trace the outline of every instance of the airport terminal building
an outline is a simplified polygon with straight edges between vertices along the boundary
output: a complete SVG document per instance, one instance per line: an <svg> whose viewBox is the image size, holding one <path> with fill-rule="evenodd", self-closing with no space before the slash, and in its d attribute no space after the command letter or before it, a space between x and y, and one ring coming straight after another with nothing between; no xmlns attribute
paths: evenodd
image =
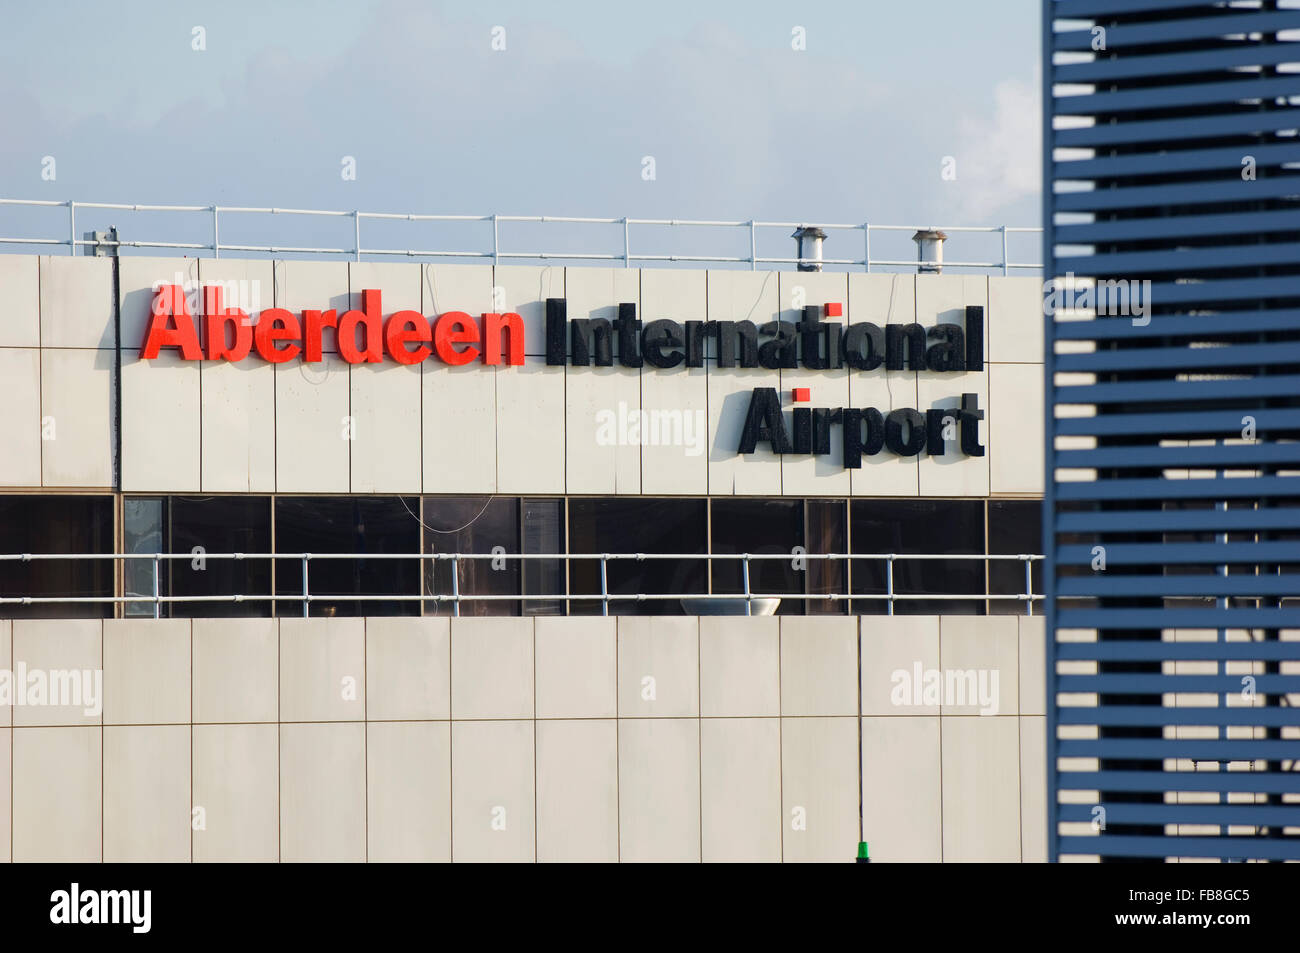
<svg viewBox="0 0 1300 953"><path fill-rule="evenodd" d="M0 667L10 671L0 747L0 855L17 860L851 860L865 841L873 860L1045 860L1046 850L1044 659L1039 552L1044 464L1041 278L943 272L933 262L909 271L761 270L122 256L0 254L0 556L0 624ZM95 698L54 698L55 673L101 673Z"/></svg>

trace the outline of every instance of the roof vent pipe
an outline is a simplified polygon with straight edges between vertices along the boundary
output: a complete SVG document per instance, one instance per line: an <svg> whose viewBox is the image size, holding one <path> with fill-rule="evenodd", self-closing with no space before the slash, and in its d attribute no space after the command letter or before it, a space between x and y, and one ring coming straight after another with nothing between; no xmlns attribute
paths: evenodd
<svg viewBox="0 0 1300 953"><path fill-rule="evenodd" d="M944 232L934 229L918 230L912 237L918 247L918 274L942 274L943 256L943 244L947 237Z"/></svg>
<svg viewBox="0 0 1300 953"><path fill-rule="evenodd" d="M821 228L814 226L800 226L791 236L797 240L797 256L800 260L797 265L797 270L809 272L821 272L823 267L822 262L823 255L822 250L826 234Z"/></svg>

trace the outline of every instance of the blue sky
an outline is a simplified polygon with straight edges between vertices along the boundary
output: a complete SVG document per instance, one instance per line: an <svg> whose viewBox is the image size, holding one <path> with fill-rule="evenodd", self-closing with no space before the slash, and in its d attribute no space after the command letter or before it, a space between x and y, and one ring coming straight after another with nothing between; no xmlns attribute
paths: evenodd
<svg viewBox="0 0 1300 953"><path fill-rule="evenodd" d="M1036 0L783 3L759 2L551 2L413 3L384 0L313 3L23 3L7 11L0 44L0 102L5 103L0 153L3 197L179 204L265 205L394 211L959 224L1038 225L1038 4ZM344 155L356 158L356 180L340 176ZM956 181L940 177L945 155L956 159ZM45 156L56 159L55 181L40 177ZM795 26L806 31L806 51L790 47ZM490 48L495 26L505 29L505 51ZM655 157L655 180L641 177L645 155ZM205 30L206 50L191 49L195 26Z"/></svg>

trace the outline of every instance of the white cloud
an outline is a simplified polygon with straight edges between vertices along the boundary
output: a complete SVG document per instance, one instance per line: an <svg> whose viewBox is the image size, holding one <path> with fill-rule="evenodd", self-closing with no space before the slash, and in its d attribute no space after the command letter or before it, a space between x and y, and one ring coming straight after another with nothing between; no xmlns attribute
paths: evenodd
<svg viewBox="0 0 1300 953"><path fill-rule="evenodd" d="M964 117L959 124L958 149L956 153L956 180L947 184L952 191L955 218L966 222L987 218L992 212L1039 193L1041 186L1041 104L1039 83L1031 85L1015 80L1003 80L994 89L994 111L992 117Z"/></svg>

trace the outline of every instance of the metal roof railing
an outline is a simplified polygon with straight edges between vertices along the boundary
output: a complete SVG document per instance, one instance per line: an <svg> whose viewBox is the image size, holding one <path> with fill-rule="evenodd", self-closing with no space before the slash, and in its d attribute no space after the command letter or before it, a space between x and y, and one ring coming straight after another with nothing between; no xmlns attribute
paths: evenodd
<svg viewBox="0 0 1300 953"><path fill-rule="evenodd" d="M66 247L71 255L79 248L110 249L148 249L172 252L209 252L218 259L223 252L348 256L359 262L364 256L442 259L488 259L494 262L566 260L621 263L626 268L636 263L685 263L748 264L753 271L762 266L813 264L813 259L759 254L759 235L775 229L785 232L811 223L745 220L740 221L521 215L446 215L210 205L151 205L0 198L0 207L68 210L64 226L41 223L38 236L0 236L0 245ZM221 241L223 226L233 216L312 217L351 220L351 246L251 243ZM204 241L181 241L158 238L78 238L78 210L201 215L206 222ZM491 225L490 246L475 249L368 247L362 243L362 221ZM568 251L557 249L527 250L504 248L500 227L515 224L621 227L621 247L607 252ZM736 229L738 240L747 233L749 255L660 253L633 246L633 229L672 228L679 234L689 229ZM936 226L814 223L825 230L860 234L848 247L862 250L861 256L820 259L822 265L849 268L916 268L916 258L872 256L872 238L893 233L933 230ZM1004 275L1023 270L1041 270L1041 263L1011 260L1009 239L1021 233L1035 236L1033 247L1037 255L1041 227L1001 226L942 226L946 235L984 235L1000 244L1000 255L972 260L944 260L943 268L998 270ZM177 225L184 234L192 234L196 226Z"/></svg>
<svg viewBox="0 0 1300 953"><path fill-rule="evenodd" d="M436 553L412 554L368 553L201 553L204 560L291 560L301 564L303 584L301 594L237 594L168 596L162 594L162 562L174 560L193 561L196 553L0 554L0 562L101 560L148 561L152 564L151 594L112 596L0 596L0 606L54 604L152 604L154 618L160 618L162 605L177 603L301 602L303 617L309 617L311 602L451 602L453 616L459 616L462 603L479 601L546 602L600 601L605 616L612 602L691 600L744 602L744 615L751 615L755 601L770 598L813 601L884 601L891 616L896 602L914 600L961 601L978 600L1026 602L1028 614L1033 616L1033 604L1045 597L1033 592L1032 564L1045 558L1037 554L910 554L884 553L792 554L610 553L570 554ZM401 560L451 563L451 592L410 594L335 594L311 593L309 564L315 560ZM558 561L567 565L573 561L599 561L600 592L594 593L489 594L460 592L460 563L475 560ZM755 591L751 584L751 564L754 560L805 561L884 561L886 586L884 593L784 593ZM740 561L743 591L736 593L690 592L648 593L611 593L607 569L612 561ZM971 561L1019 561L1024 567L1024 591L1017 593L993 593L987 579L983 592L943 593L900 593L895 590L895 563L899 561Z"/></svg>

